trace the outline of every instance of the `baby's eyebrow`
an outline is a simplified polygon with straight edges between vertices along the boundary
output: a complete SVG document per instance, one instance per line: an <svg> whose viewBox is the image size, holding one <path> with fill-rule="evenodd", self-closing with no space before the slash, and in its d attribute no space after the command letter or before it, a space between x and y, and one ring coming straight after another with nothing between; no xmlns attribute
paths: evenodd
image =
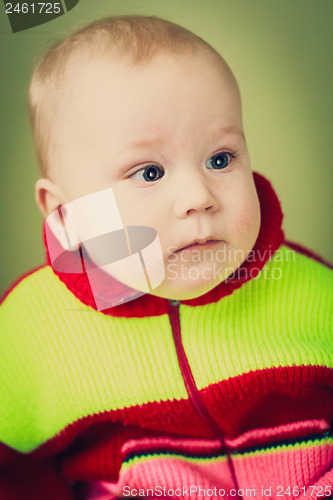
<svg viewBox="0 0 333 500"><path fill-rule="evenodd" d="M133 149L144 149L150 147L151 145L155 145L159 143L160 141L162 144L163 140L160 138L162 137L155 136L157 137L143 138L132 142L127 145L128 148Z"/></svg>
<svg viewBox="0 0 333 500"><path fill-rule="evenodd" d="M143 138L128 144L127 147L131 149L143 149L148 148L152 145L156 145L160 142L163 143L163 138L157 135L147 138ZM244 141L245 139L244 134L242 129L234 125L226 126L228 127L223 126L217 129L219 133L226 135L239 135Z"/></svg>
<svg viewBox="0 0 333 500"><path fill-rule="evenodd" d="M231 126L227 127L222 127L218 129L219 133L222 133L226 135L238 135L243 139L245 140L245 138L243 130L236 126Z"/></svg>

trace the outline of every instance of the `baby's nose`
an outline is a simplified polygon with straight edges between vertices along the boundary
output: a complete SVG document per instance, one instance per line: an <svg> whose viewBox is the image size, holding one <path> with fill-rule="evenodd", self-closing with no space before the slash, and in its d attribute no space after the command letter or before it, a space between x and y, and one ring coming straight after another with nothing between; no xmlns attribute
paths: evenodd
<svg viewBox="0 0 333 500"><path fill-rule="evenodd" d="M192 213L198 212L203 213L210 211L211 213L215 212L217 205L217 201L213 191L212 186L205 176L199 173L193 174L181 183L181 189L177 190L178 195L174 208L175 213L178 218L183 219Z"/></svg>

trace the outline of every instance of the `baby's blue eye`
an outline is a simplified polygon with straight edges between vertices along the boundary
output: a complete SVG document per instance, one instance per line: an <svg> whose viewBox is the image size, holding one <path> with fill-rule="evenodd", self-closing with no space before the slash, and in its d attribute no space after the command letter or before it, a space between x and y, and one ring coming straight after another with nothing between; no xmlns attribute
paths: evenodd
<svg viewBox="0 0 333 500"><path fill-rule="evenodd" d="M226 168L229 164L230 159L229 158L230 154L229 156L227 153L219 153L217 154L212 156L206 163L206 167L210 169L222 169Z"/></svg>
<svg viewBox="0 0 333 500"><path fill-rule="evenodd" d="M135 179L141 180L143 179L147 182L153 182L159 179L164 176L164 171L157 166L155 165L148 165L148 166L138 171L134 174L131 177Z"/></svg>

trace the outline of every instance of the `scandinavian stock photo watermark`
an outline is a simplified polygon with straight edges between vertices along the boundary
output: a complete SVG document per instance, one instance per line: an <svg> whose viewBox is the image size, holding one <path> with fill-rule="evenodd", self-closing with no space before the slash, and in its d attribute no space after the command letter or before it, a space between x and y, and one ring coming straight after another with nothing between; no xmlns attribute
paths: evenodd
<svg viewBox="0 0 333 500"><path fill-rule="evenodd" d="M267 248L261 250L254 248L248 251L238 249L234 250L227 247L227 244L224 248L220 248L216 250L208 249L185 249L180 252L176 251L176 247L171 246L167 249L170 254L166 268L166 272L171 280L185 279L192 280L212 280L231 281L243 279L260 279L258 278L277 280L282 278L282 268L278 266L271 268L264 266L265 262L271 259L276 263L286 261L295 261L295 252L288 249L285 252L279 249L274 252L269 244ZM230 263L239 263L235 270L235 265L231 266Z"/></svg>

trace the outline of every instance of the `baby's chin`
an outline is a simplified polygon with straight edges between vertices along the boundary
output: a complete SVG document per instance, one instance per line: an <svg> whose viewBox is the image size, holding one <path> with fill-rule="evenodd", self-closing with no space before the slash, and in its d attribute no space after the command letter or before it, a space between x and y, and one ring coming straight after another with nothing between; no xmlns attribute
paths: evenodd
<svg viewBox="0 0 333 500"><path fill-rule="evenodd" d="M193 262L187 262L188 258L184 263L176 262L167 263L165 269L166 272L165 277L161 284L152 290L149 294L163 298L178 300L188 300L197 298L209 292L224 281L235 272L241 263L240 261L228 260L222 262L217 259L215 254L213 260L204 260L197 262L193 255Z"/></svg>
<svg viewBox="0 0 333 500"><path fill-rule="evenodd" d="M201 280L187 280L177 281L177 284L173 283L166 279L163 283L150 292L150 296L151 295L171 300L189 300L197 298L207 293L213 289L221 283L224 279L213 280L215 281Z"/></svg>

